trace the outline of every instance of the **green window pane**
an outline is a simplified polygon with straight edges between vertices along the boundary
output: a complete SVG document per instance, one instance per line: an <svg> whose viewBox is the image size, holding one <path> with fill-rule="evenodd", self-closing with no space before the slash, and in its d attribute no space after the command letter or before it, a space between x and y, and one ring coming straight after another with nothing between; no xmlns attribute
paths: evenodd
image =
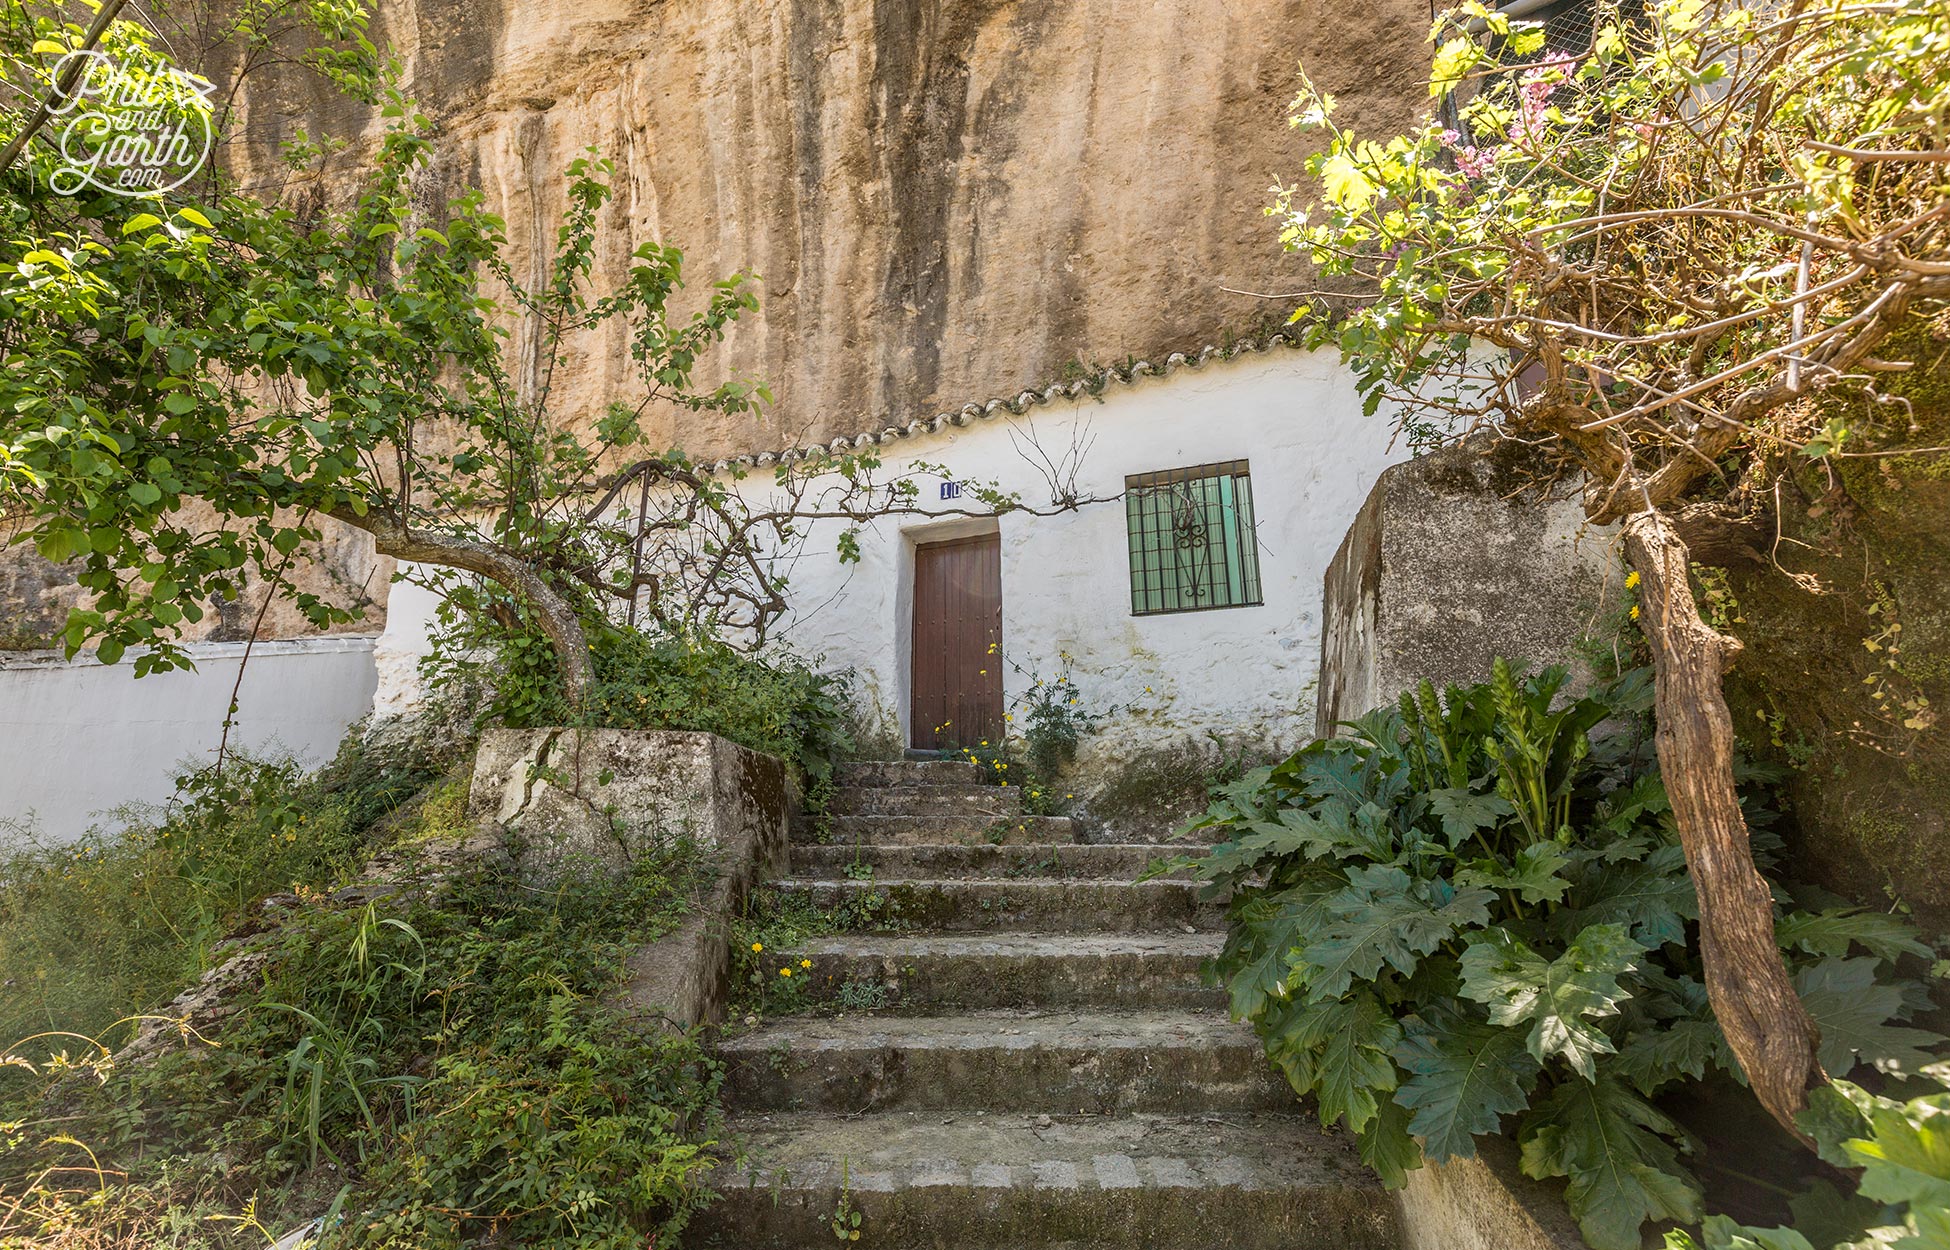
<svg viewBox="0 0 1950 1250"><path fill-rule="evenodd" d="M1232 462L1138 475L1126 478L1127 525L1133 614L1139 615L1257 605L1261 600L1249 470L1245 461Z"/></svg>

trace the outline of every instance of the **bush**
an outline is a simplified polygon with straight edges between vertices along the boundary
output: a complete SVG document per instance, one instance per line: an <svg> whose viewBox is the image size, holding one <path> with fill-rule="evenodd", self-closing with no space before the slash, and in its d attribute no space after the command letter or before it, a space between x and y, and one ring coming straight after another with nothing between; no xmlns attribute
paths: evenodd
<svg viewBox="0 0 1950 1250"><path fill-rule="evenodd" d="M1551 707L1567 676L1561 668L1521 681L1499 660L1491 682L1437 694L1430 686L1353 724L1353 737L1318 742L1225 788L1195 828L1220 828L1229 839L1188 863L1215 889L1232 892L1230 934L1214 969L1295 1089L1316 1098L1322 1118L1357 1133L1363 1158L1393 1187L1423 1161L1472 1156L1476 1139L1513 1121L1527 1175L1567 1178L1569 1205L1597 1250L1637 1250L1644 1220L1697 1221L1702 1193L1684 1163L1685 1135L1651 1100L1670 1088L1737 1067L1708 1005L1690 929L1698 906L1648 743L1649 674L1637 669L1585 697ZM1936 1036L1903 1023L1925 998L1918 983L1894 976L1898 960L1930 955L1905 923L1887 914L1779 909L1776 930L1803 1000L1822 1031L1821 1064L1835 1077L1867 1064L1894 1071L1925 1065ZM1762 868L1772 870L1771 817L1750 774L1744 803Z"/></svg>
<svg viewBox="0 0 1950 1250"><path fill-rule="evenodd" d="M851 711L845 679L818 672L800 658L781 652L761 659L709 638L688 638L619 628L593 615L584 622L590 632L595 681L580 717L564 698L556 659L548 643L515 606L488 599L500 611L474 610L478 601L463 595L444 602L428 673L441 686L484 675L495 690L483 718L519 729L581 724L599 728L684 730L714 733L746 747L792 761L816 782L829 777L835 761L852 752Z"/></svg>

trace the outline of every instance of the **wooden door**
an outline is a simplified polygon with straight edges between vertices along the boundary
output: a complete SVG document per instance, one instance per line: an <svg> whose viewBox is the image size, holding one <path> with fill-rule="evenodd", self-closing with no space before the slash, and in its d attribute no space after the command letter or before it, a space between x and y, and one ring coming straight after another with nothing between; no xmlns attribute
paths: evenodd
<svg viewBox="0 0 1950 1250"><path fill-rule="evenodd" d="M1004 714L999 535L991 535L927 544L916 547L913 610L911 741L916 748L931 749L1000 741Z"/></svg>

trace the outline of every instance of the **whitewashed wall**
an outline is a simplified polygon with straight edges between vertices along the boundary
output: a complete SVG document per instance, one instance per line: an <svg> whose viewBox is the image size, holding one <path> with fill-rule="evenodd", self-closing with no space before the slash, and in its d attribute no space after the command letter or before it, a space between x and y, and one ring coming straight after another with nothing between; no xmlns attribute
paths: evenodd
<svg viewBox="0 0 1950 1250"><path fill-rule="evenodd" d="M1124 506L1111 501L1053 517L1010 515L988 522L884 522L863 538L860 563L843 566L834 553L834 527L815 533L789 575L793 613L783 633L802 651L859 674L859 691L906 734L914 545L991 526L1001 537L1004 651L1019 665L1049 673L1066 650L1089 704L1127 706L1094 740L1090 754L1115 753L1169 736L1215 731L1293 743L1311 735L1320 646L1323 573L1378 474L1395 459L1385 419L1364 416L1351 381L1334 354L1283 350L1211 364L1109 391L1101 402L1086 398L900 441L882 449L890 474L916 461L944 464L962 481L995 481L1032 504L1047 502L1045 480L1024 455L1031 443L1054 456L1085 445L1077 481L1085 495L1118 496L1126 475L1236 459L1250 460L1264 606L1132 617ZM1013 702L1029 679L1010 669L1004 689ZM746 488L764 494L764 473L755 473Z"/></svg>
<svg viewBox="0 0 1950 1250"><path fill-rule="evenodd" d="M916 544L994 528L1000 532L1005 659L1050 673L1066 650L1090 705L1126 707L1089 745L1084 762L1205 730L1295 745L1312 733L1322 631L1322 583L1326 568L1380 472L1406 454L1391 447L1386 416L1368 417L1335 353L1282 349L1180 370L1105 393L900 440L881 449L888 476L919 462L944 464L961 481L995 482L1033 504L1047 503L1046 477L1031 464L1032 446L1059 458L1074 445L1085 445L1076 484L1109 501L1050 518L1010 514L997 520L884 520L862 536L860 562L842 565L836 555L837 523L819 523L788 568L792 609L777 636L827 668L854 670L857 693L887 731L906 742L914 549ZM1250 460L1264 606L1132 617L1122 488L1125 475L1237 459ZM394 584L387 628L378 645L380 714L408 710L419 700L415 663L423 651L433 598L415 586ZM756 502L772 491L770 471L759 469L740 488ZM1004 688L1013 702L1029 679L1010 670ZM939 504L930 478L922 502Z"/></svg>
<svg viewBox="0 0 1950 1250"><path fill-rule="evenodd" d="M97 814L134 801L156 802L169 798L177 767L213 760L245 645L238 642L191 645L198 671L161 673L134 680L129 659L108 667L85 655L68 662L52 652L0 656L0 820L23 821L49 842L69 842L84 833ZM233 745L287 751L316 765L330 759L348 726L370 711L375 687L372 637L331 636L289 641L260 642L253 648L240 691Z"/></svg>

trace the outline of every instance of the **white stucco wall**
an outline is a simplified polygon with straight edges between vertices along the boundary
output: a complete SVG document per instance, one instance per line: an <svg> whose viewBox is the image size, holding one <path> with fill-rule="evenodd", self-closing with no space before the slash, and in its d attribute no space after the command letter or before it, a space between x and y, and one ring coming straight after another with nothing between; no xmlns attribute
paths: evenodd
<svg viewBox="0 0 1950 1250"><path fill-rule="evenodd" d="M853 669L856 693L886 729L906 743L914 546L989 528L1000 533L1006 697L1016 700L1029 682L1006 662L1053 673L1062 651L1074 657L1073 675L1091 706L1124 708L1085 748L1084 765L1169 738L1215 732L1293 746L1311 735L1322 632L1322 587L1325 570L1380 472L1407 454L1390 446L1392 425L1385 414L1368 417L1335 353L1279 349L1112 387L1102 398L1062 402L907 438L881 448L885 479L918 462L944 464L962 482L994 482L1034 505L1048 503L1047 477L1031 463L1038 449L1059 461L1072 447L1083 447L1076 487L1104 499L1075 513L979 520L885 519L862 534L859 563L841 564L836 551L839 522L817 522L786 567L793 610L773 635L832 670ZM1125 475L1238 459L1250 461L1264 606L1132 617L1123 489ZM416 671L434 601L427 591L396 581L378 648L378 716L409 710L420 698ZM775 491L770 469L752 470L738 488L756 503ZM937 507L936 479L926 480L922 503Z"/></svg>
<svg viewBox="0 0 1950 1250"><path fill-rule="evenodd" d="M55 653L23 653L0 658L0 820L24 822L48 842L69 842L84 833L97 814L134 801L158 802L172 795L172 776L180 765L206 763L213 759L245 646L240 643L193 644L196 672L172 671L133 680L130 660L106 667L87 655L68 662ZM315 764L329 760L348 726L371 710L375 684L372 637L334 636L256 643L244 672L233 745L286 751Z"/></svg>
<svg viewBox="0 0 1950 1250"><path fill-rule="evenodd" d="M1334 353L1280 350L1189 369L1084 399L976 421L881 448L889 476L919 461L946 465L960 481L993 481L1033 504L1048 502L1046 479L1032 464L1033 446L1058 459L1073 446L1084 447L1076 482L1083 492L1112 500L1054 517L1008 515L989 523L1001 538L1004 651L1021 666L1051 672L1064 650L1074 656L1074 676L1093 706L1127 706L1090 744L1087 757L1208 730L1291 744L1311 735L1321 636L1322 580L1328 563L1381 470L1406 454L1390 450L1390 423L1364 414L1351 380ZM1264 606L1132 617L1123 487L1125 475L1237 459L1250 460ZM887 520L862 537L860 563L843 566L835 554L836 523L816 528L790 572L791 615L782 633L803 652L858 674L858 691L906 730L914 545L968 531L970 522ZM761 469L745 482L747 493L765 495L770 477ZM1010 669L1004 689L1013 702L1029 679ZM931 479L921 501L938 503Z"/></svg>

